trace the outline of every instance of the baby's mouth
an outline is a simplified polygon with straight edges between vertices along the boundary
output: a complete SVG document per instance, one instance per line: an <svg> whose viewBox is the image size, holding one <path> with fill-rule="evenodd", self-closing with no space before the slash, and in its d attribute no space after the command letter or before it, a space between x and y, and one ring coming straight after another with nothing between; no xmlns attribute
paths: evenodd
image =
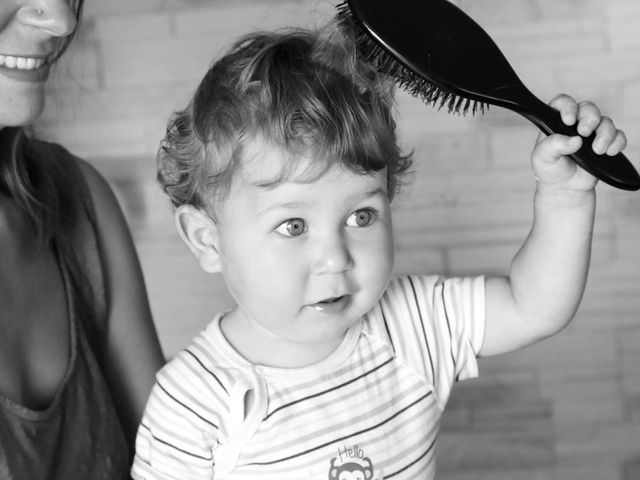
<svg viewBox="0 0 640 480"><path fill-rule="evenodd" d="M341 296L328 298L313 304L309 305L314 311L325 313L338 313L342 311L347 308L351 301L351 295L343 295Z"/></svg>

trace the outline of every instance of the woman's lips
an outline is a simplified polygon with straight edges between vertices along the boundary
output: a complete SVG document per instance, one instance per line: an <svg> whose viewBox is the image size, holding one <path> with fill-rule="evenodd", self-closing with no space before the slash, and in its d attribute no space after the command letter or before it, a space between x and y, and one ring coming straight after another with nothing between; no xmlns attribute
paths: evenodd
<svg viewBox="0 0 640 480"><path fill-rule="evenodd" d="M37 69L41 67L45 64L45 57L23 57L19 56L9 55L0 54L0 66L4 66L8 68L14 69L25 70L32 70Z"/></svg>
<svg viewBox="0 0 640 480"><path fill-rule="evenodd" d="M0 73L5 76L17 80L29 82L43 82L48 78L49 70L49 65L44 57L23 57L0 54Z"/></svg>
<svg viewBox="0 0 640 480"><path fill-rule="evenodd" d="M344 295L337 297L329 298L325 300L309 305L309 307L315 311L323 313L332 314L340 313L346 309L351 302L351 295Z"/></svg>

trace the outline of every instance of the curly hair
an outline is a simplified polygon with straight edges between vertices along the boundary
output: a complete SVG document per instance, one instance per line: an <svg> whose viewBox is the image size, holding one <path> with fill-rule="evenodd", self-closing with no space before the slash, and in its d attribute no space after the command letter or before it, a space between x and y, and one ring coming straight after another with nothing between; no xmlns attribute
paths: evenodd
<svg viewBox="0 0 640 480"><path fill-rule="evenodd" d="M239 39L221 59L214 63L205 75L188 106L171 117L158 153L158 179L174 206L189 204L215 215L215 203L225 198L232 183L234 174L241 165L247 144L258 137L288 153L288 165L278 180L283 181L296 168L295 161L299 155L310 155L314 160L312 175L319 176L336 163L352 171L365 174L387 168L389 197L393 198L402 184L401 178L411 167L411 154L403 155L396 139L392 109L394 100L392 82L356 56L353 33L332 25L316 30L295 29L251 33Z"/></svg>

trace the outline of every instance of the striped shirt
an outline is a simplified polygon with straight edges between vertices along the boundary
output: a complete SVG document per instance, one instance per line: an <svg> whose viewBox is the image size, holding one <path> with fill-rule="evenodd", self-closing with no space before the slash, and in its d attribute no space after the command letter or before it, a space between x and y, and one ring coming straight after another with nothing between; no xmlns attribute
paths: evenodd
<svg viewBox="0 0 640 480"><path fill-rule="evenodd" d="M365 478L373 480L390 479L433 479L435 475L435 444L441 416L454 381L477 376L476 356L481 346L484 332L484 277L443 279L435 276L405 276L392 279L384 295L371 311L348 330L341 344L329 357L314 365L296 369L286 369L253 365L240 356L226 341L220 330L220 315L181 352L159 372L138 433L132 476L138 480L173 479L320 479Z"/></svg>

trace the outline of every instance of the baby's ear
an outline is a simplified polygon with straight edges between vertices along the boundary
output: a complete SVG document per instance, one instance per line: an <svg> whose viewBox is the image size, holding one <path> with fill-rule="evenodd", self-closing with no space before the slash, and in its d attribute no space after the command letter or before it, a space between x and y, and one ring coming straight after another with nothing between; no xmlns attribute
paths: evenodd
<svg viewBox="0 0 640 480"><path fill-rule="evenodd" d="M202 269L207 272L212 273L220 272L220 255L218 247L217 228L216 224L207 213L191 205L182 205L176 209L174 216L176 227L182 239L187 245L196 257Z"/></svg>

